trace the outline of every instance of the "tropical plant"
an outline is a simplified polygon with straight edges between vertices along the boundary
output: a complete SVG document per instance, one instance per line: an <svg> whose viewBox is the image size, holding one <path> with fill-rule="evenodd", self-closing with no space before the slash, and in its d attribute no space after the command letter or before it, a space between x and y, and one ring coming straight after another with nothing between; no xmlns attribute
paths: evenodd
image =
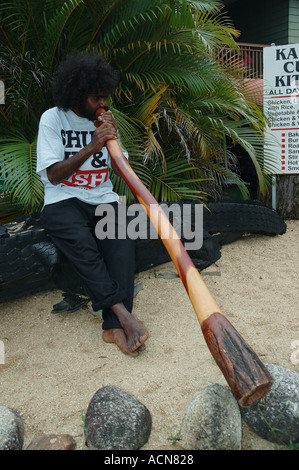
<svg viewBox="0 0 299 470"><path fill-rule="evenodd" d="M224 45L237 50L235 39L237 33L223 13L221 2L216 0L52 0L15 0L2 2L0 9L1 66L2 74L0 78L5 84L5 105L0 105L1 138L0 143L0 164L5 200L1 206L7 209L9 199L28 212L41 209L43 188L40 179L35 173L36 157L36 140L39 118L46 109L54 105L51 94L50 78L61 61L73 50L96 51L105 56L120 73L120 83L110 105L118 121L120 137L130 156L131 163L137 173L158 199L204 199L206 190L212 186L221 185L226 178L233 178L242 189L246 198L246 187L234 169L233 145L239 144L247 151L255 165L261 190L267 189L267 166L271 160L263 154L263 134L265 119L260 109L247 97L242 81L234 68L217 60L217 50ZM120 193L132 197L123 183L114 177L115 185Z"/></svg>

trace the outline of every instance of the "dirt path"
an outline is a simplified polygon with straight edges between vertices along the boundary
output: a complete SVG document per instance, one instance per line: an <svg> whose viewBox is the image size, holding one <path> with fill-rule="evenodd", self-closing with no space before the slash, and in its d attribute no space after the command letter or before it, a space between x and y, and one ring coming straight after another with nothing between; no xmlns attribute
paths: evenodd
<svg viewBox="0 0 299 470"><path fill-rule="evenodd" d="M137 358L126 357L112 345L104 343L101 338L101 320L93 316L87 307L70 314L51 315L52 306L62 299L60 291L49 291L6 303L0 304L0 339L5 345L5 364L0 366L0 404L16 409L21 413L25 426L25 449L33 437L41 433L69 433L76 439L78 450L85 449L82 418L93 395L97 389L109 384L117 386L144 403L150 411L153 419L152 432L145 449L153 449L170 443L169 438L181 432L183 419L189 403L195 392L214 382L227 385L205 344L198 322L187 295L179 278L168 279L156 277L156 273L176 273L171 262L155 269L136 275L136 281L142 281L143 289L136 295L134 314L150 331L146 350ZM221 259L204 271L202 275L216 300L227 317L264 361L299 371L299 365L291 362L292 342L299 340L298 315L299 221L288 221L287 233L281 236L269 237L256 235L244 236L238 241L223 247ZM243 449L273 449L278 447L259 438L244 425Z"/></svg>

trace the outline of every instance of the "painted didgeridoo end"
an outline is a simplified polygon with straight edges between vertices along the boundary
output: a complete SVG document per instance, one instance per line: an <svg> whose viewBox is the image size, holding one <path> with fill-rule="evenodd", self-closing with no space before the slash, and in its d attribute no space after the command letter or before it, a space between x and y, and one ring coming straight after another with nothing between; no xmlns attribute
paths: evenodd
<svg viewBox="0 0 299 470"><path fill-rule="evenodd" d="M273 382L273 378L256 354L244 340L222 313L215 312L203 322L201 326L204 337L212 355L217 363L240 406L244 407L256 404L262 398L269 392Z"/></svg>

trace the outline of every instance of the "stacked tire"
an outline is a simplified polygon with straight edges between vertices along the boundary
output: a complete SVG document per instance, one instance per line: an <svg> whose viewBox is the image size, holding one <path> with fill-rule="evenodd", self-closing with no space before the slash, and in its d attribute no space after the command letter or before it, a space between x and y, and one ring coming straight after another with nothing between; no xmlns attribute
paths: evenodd
<svg viewBox="0 0 299 470"><path fill-rule="evenodd" d="M68 262L56 248L43 229L39 224L39 213L20 222L13 223L6 226L0 226L0 302L7 301L48 289L58 288L68 292L84 294L84 288ZM217 261L221 256L221 246L226 243L230 243L241 237L245 233L257 233L270 236L286 233L286 224L276 211L257 201L241 202L213 202L207 203L203 211L203 246L197 250L190 250L189 254L197 268L201 271ZM161 240L148 238L144 240L136 240L135 271L140 272L171 260ZM191 204L192 210L195 211L195 202L185 200L185 204ZM194 224L192 231L198 229Z"/></svg>
<svg viewBox="0 0 299 470"><path fill-rule="evenodd" d="M43 229L27 229L10 234L9 230L0 236L0 263L1 267L0 278L0 301L2 302L34 293L43 290L53 288L53 284L51 280L51 273L47 270L34 251L33 246L38 243L44 243L48 237Z"/></svg>

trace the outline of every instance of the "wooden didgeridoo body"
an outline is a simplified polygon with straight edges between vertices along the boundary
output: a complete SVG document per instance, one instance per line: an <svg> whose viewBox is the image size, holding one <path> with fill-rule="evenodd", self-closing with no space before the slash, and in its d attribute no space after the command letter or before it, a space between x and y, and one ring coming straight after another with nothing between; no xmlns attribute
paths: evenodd
<svg viewBox="0 0 299 470"><path fill-rule="evenodd" d="M224 376L240 406L246 406L254 404L268 393L273 383L273 378L255 353L236 330L223 314L195 266L164 211L150 192L141 181L132 169L116 140L109 140L105 143L109 154L117 170L146 212L169 254L184 285L200 324L204 337L212 355Z"/></svg>

